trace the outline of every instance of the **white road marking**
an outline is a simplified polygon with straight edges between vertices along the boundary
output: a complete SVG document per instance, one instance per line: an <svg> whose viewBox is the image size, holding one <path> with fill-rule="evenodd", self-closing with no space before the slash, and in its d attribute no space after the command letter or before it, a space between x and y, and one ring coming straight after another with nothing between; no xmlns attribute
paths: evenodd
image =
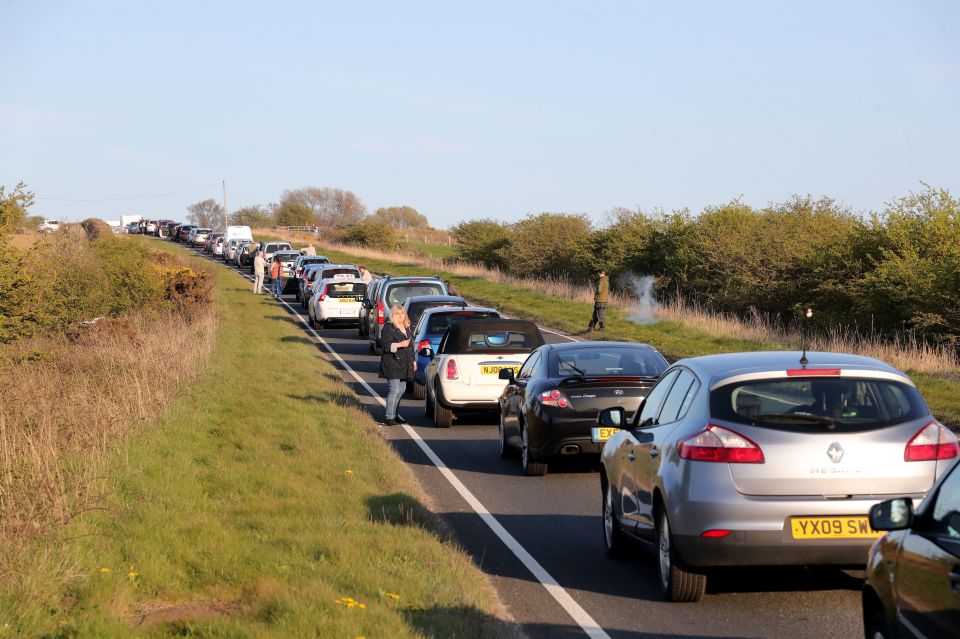
<svg viewBox="0 0 960 639"><path fill-rule="evenodd" d="M429 446L412 427L405 423L400 425L409 437L413 440L439 471L491 530L543 586L554 599L581 628L587 636L596 639L610 639L609 635L599 625L554 578L505 528L459 479L456 475ZM280 297L280 302L297 316L309 332L366 390L372 397L385 407L385 400L364 380L350 366L313 328L303 316L287 302ZM252 280L252 277L235 271L246 279Z"/></svg>

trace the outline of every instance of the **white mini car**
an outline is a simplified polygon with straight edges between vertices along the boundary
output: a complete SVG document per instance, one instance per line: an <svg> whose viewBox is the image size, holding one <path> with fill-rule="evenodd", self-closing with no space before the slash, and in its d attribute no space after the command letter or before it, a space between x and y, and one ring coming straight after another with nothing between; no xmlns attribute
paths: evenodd
<svg viewBox="0 0 960 639"><path fill-rule="evenodd" d="M545 343L537 325L527 320L487 318L463 321L448 330L434 355L427 346L418 353L432 358L425 371L426 400L425 415L433 418L436 426L442 428L450 427L458 412L469 412L495 410L499 408L499 399L508 381L500 378L500 371L506 368L518 371L532 351Z"/></svg>
<svg viewBox="0 0 960 639"><path fill-rule="evenodd" d="M316 281L313 285L313 290L308 303L308 314L311 324L315 328L319 328L334 324L357 324L358 318L366 288L364 281L347 273L341 273L329 278Z"/></svg>

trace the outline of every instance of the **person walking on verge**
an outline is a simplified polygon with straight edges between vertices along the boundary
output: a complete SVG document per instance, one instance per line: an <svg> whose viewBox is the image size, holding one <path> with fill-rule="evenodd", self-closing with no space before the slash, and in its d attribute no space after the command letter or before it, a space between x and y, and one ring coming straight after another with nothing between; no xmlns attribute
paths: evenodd
<svg viewBox="0 0 960 639"><path fill-rule="evenodd" d="M364 265L359 265L358 270L359 268L360 277L365 284L369 284L373 280L372 274L368 271Z"/></svg>
<svg viewBox="0 0 960 639"><path fill-rule="evenodd" d="M382 326L381 339L383 346L379 376L388 380L388 391L383 424L392 426L404 421L397 413L398 408L407 380L412 379L416 368L416 359L411 345L412 337L409 318L401 305L394 305L390 311L390 319Z"/></svg>
<svg viewBox="0 0 960 639"><path fill-rule="evenodd" d="M262 294L263 288L263 284L266 266L266 262L263 251L259 250L254 259L254 294Z"/></svg>
<svg viewBox="0 0 960 639"><path fill-rule="evenodd" d="M303 250L303 255L308 256L316 256L316 250L312 243L311 243L304 249Z"/></svg>
<svg viewBox="0 0 960 639"><path fill-rule="evenodd" d="M282 270L282 266L279 257L275 257L272 265L271 266L272 290L275 298L279 298L283 291Z"/></svg>
<svg viewBox="0 0 960 639"><path fill-rule="evenodd" d="M603 331L605 327L605 311L609 301L609 281L603 268L599 268L597 272L598 277L595 290L594 301L594 309L592 317L587 328L587 332L592 331L596 325L600 329L598 330Z"/></svg>

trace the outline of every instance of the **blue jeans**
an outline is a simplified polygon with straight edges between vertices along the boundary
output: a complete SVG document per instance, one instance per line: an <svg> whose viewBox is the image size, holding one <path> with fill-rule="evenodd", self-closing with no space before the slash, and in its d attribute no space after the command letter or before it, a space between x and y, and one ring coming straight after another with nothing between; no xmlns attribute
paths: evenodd
<svg viewBox="0 0 960 639"><path fill-rule="evenodd" d="M282 277L273 278L272 285L274 295L281 296L283 289L283 282Z"/></svg>
<svg viewBox="0 0 960 639"><path fill-rule="evenodd" d="M398 407L401 400L405 384L405 380L397 379L388 379L388 392L386 400L385 415L385 420L395 419Z"/></svg>

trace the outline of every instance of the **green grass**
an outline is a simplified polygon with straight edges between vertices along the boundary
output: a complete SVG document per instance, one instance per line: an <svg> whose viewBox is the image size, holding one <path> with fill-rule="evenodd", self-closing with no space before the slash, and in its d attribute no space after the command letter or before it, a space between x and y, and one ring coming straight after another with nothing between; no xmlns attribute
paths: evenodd
<svg viewBox="0 0 960 639"><path fill-rule="evenodd" d="M238 277L222 274L215 294L221 325L208 368L156 422L145 426L118 451L103 511L86 514L76 525L76 581L54 601L20 602L23 624L0 631L0 637L16 634L71 637L184 636L223 637L483 637L507 635L512 629L499 619L491 585L467 556L439 531L435 518L422 506L415 481L348 388L290 317L266 296L256 298Z"/></svg>
<svg viewBox="0 0 960 639"><path fill-rule="evenodd" d="M570 333L578 333L585 328L592 314L592 304L568 300L518 287L495 283L481 278L460 276L440 270L439 275L453 284L460 293L472 301L496 308L507 314L536 321L546 326ZM666 321L648 325L642 325L629 321L619 309L609 308L607 314L607 330L603 333L591 333L591 339L622 340L650 343L670 360L715 353L766 350L776 350L777 345L714 335L687 327L678 322ZM957 431L960 427L960 379L909 372L923 394L934 415ZM383 259L377 260L364 257L362 261L372 272L384 272L396 275L423 275L424 269L412 263L403 263ZM331 260L349 263L359 259L345 252L324 247L324 252Z"/></svg>

